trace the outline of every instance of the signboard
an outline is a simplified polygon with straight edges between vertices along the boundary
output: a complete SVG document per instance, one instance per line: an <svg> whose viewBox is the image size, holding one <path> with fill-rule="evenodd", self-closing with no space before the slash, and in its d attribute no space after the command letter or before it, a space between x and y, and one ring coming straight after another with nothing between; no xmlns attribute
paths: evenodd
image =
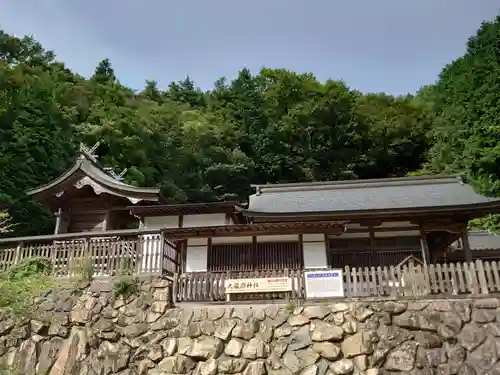
<svg viewBox="0 0 500 375"><path fill-rule="evenodd" d="M292 290L292 280L288 277L271 277L267 278L243 279L231 279L225 280L224 285L227 293L256 293L279 292L286 292Z"/></svg>
<svg viewBox="0 0 500 375"><path fill-rule="evenodd" d="M341 269L334 269L336 270L315 271L305 272L306 298L317 298L340 297L344 297L344 291L343 274Z"/></svg>

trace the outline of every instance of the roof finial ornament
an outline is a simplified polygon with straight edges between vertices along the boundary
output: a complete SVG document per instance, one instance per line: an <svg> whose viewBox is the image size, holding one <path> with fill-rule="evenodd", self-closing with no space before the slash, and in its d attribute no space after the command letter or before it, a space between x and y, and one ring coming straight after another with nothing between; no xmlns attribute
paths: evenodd
<svg viewBox="0 0 500 375"><path fill-rule="evenodd" d="M116 180L119 181L123 181L124 177L124 176L128 170L127 168L123 169L121 173L117 174L114 172L113 168L109 167L105 167L104 170L112 177Z"/></svg>
<svg viewBox="0 0 500 375"><path fill-rule="evenodd" d="M100 141L97 141L94 145L93 147L89 148L83 143L80 143L80 152L83 154L88 158L95 163L97 162L98 158L98 157L95 153L95 152L101 143Z"/></svg>

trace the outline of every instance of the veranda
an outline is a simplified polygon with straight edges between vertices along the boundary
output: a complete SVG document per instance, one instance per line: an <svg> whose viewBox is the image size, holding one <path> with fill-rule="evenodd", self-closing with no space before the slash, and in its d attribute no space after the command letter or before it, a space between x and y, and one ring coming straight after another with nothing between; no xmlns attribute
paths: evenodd
<svg viewBox="0 0 500 375"><path fill-rule="evenodd" d="M44 236L17 238L15 243L8 239L0 239L0 270L3 271L29 257L44 257L51 260L55 277L75 277L83 264L90 265L94 277L113 277L125 271L137 277L162 277L171 281L173 302L192 302L223 303L229 300L302 300L307 298L305 272L314 270L292 269L260 270L229 272L181 273L179 266L181 262L177 244L169 240L157 231L145 230L123 230L116 233L107 232L105 237L97 233L90 233L84 238L75 234L64 234L56 236ZM431 296L464 296L500 293L500 264L495 261L456 262L431 264L425 264L415 257L410 255L397 264L364 267L348 266L342 267L343 299L352 300L371 298L398 299ZM290 278L290 290L277 292L241 293L228 292L226 285L227 280L271 278Z"/></svg>

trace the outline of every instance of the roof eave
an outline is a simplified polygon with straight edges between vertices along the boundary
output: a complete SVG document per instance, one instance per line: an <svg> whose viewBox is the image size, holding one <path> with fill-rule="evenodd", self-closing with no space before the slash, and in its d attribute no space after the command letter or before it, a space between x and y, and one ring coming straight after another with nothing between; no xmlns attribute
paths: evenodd
<svg viewBox="0 0 500 375"><path fill-rule="evenodd" d="M129 207L132 214L140 216L162 216L192 214L230 213L237 212L237 207L239 207L240 203L236 201L226 201L224 202L194 203L160 205L148 206L131 206Z"/></svg>
<svg viewBox="0 0 500 375"><path fill-rule="evenodd" d="M127 184L115 183L106 179L104 179L99 175L92 171L92 169L85 166L83 163L81 168L89 177L98 182L102 185L108 188L129 193L142 194L153 194L157 195L161 192L159 188L146 188L138 187L131 185Z"/></svg>
<svg viewBox="0 0 500 375"><path fill-rule="evenodd" d="M283 223L260 223L232 225L201 227L177 228L166 228L162 230L162 234L167 238L172 239L185 239L195 237L230 237L249 236L274 234L307 233L329 233L338 235L344 232L346 221L328 221L324 222L305 222Z"/></svg>
<svg viewBox="0 0 500 375"><path fill-rule="evenodd" d="M124 184L115 184L102 178L94 173L88 168L83 167L84 159L78 159L70 169L56 179L49 183L27 191L26 194L33 197L41 196L48 193L51 190L64 183L80 170L83 173L93 180L107 189L114 194L126 198L133 198L142 201L150 201L157 202L161 200L159 188L142 188Z"/></svg>
<svg viewBox="0 0 500 375"><path fill-rule="evenodd" d="M339 217L345 218L350 217L371 217L376 216L378 217L386 215L392 216L397 215L408 215L432 213L454 213L466 211L471 213L480 211L485 214L500 212L500 199L496 199L489 202L463 205L446 206L438 207L423 207L396 209L359 210L347 211L333 211L311 212L288 212L284 213L272 212L262 212L245 209L240 209L240 212L247 217L284 217L291 218L308 216Z"/></svg>
<svg viewBox="0 0 500 375"><path fill-rule="evenodd" d="M78 159L73 165L73 166L64 173L54 180L48 184L42 185L33 189L26 191L27 196L35 196L40 194L53 188L58 185L59 185L68 179L76 172L80 169L82 163L82 159Z"/></svg>

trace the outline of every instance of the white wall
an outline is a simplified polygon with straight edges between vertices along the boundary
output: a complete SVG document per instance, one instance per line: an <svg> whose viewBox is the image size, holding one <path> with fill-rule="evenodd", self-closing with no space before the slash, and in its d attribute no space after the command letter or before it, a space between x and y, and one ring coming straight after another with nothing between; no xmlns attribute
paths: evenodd
<svg viewBox="0 0 500 375"><path fill-rule="evenodd" d="M225 213L218 213L216 214L207 214L185 215L183 217L183 227L199 227L214 226L227 225L226 221L226 217Z"/></svg>
<svg viewBox="0 0 500 375"><path fill-rule="evenodd" d="M186 261L186 266L185 268L186 272L207 272L207 245L195 246L188 244L187 248Z"/></svg>
<svg viewBox="0 0 500 375"><path fill-rule="evenodd" d="M145 217L143 219L144 229L151 229L174 228L178 228L179 220L179 216L151 216Z"/></svg>
<svg viewBox="0 0 500 375"><path fill-rule="evenodd" d="M202 214L184 215L182 220L184 228L191 227L197 227L216 226L232 224L234 223L232 221L226 222L226 215L223 213L219 213L215 214ZM144 228L150 229L173 228L179 228L179 216L150 216L143 218Z"/></svg>
<svg viewBox="0 0 500 375"><path fill-rule="evenodd" d="M311 269L324 268L328 268L325 242L323 234L303 234L303 242L304 262L305 268ZM208 238L190 238L188 241L186 261L186 272L207 272L207 250ZM299 235L266 235L262 236L257 236L257 242L274 242L299 241ZM216 237L212 238L212 244L227 244L248 243L252 242L252 236L242 236L238 237Z"/></svg>
<svg viewBox="0 0 500 375"><path fill-rule="evenodd" d="M304 265L305 269L328 268L326 253L326 249L325 238L323 234L303 234L303 251Z"/></svg>

